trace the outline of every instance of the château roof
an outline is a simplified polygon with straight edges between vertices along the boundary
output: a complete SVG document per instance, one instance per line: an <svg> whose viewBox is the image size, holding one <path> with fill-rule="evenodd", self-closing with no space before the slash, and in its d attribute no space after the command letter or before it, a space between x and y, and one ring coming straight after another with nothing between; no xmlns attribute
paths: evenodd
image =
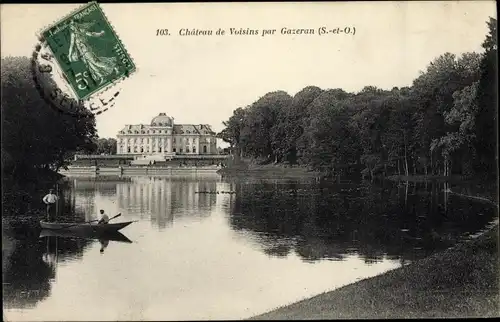
<svg viewBox="0 0 500 322"><path fill-rule="evenodd" d="M171 127L173 124L173 118L170 117L165 114L167 113L159 113L159 115L153 118L151 122L151 126L166 126Z"/></svg>
<svg viewBox="0 0 500 322"><path fill-rule="evenodd" d="M181 124L177 125L174 125L173 129L173 133L176 134L190 134L209 135L215 135L215 131L214 133L210 126L211 125L203 124L196 125L192 124Z"/></svg>
<svg viewBox="0 0 500 322"><path fill-rule="evenodd" d="M151 125L144 124L128 125L121 129L118 134L157 134L164 133L164 129L158 128L160 122L162 127L166 124L165 126L169 127L173 127L173 134L180 135L214 135L216 134L212 129L210 125L206 124L173 124L173 119L165 115L165 113L161 113L156 117L152 119ZM166 122L167 118L172 121L169 126Z"/></svg>

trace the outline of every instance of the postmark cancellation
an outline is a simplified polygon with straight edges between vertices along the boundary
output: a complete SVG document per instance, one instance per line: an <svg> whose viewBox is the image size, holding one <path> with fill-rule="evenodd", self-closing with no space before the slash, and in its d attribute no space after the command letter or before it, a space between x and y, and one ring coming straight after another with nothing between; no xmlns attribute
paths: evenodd
<svg viewBox="0 0 500 322"><path fill-rule="evenodd" d="M87 101L102 94L136 71L136 66L99 5L95 2L90 2L41 31L38 36L42 46L38 49L34 58L39 60L37 73L52 73L54 77L60 76L62 81L57 82L61 92L69 91L72 98L80 102ZM39 62L45 60L43 64ZM115 97L112 93L111 98Z"/></svg>

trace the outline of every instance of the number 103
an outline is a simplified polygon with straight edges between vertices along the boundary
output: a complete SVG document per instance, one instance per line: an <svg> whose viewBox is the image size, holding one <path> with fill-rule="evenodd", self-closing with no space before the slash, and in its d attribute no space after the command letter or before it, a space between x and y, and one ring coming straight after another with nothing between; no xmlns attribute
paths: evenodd
<svg viewBox="0 0 500 322"><path fill-rule="evenodd" d="M170 35L168 29L157 29L156 34L156 36L166 36Z"/></svg>

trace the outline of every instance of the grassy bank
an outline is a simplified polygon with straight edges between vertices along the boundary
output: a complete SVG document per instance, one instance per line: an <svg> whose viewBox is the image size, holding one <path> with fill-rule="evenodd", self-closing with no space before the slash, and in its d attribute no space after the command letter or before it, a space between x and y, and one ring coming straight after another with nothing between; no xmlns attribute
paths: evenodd
<svg viewBox="0 0 500 322"><path fill-rule="evenodd" d="M370 318L412 318L435 317L493 317L499 315L498 226L498 225L476 239L409 265L373 278L367 279L270 312L253 318L258 320L263 319L329 319Z"/></svg>

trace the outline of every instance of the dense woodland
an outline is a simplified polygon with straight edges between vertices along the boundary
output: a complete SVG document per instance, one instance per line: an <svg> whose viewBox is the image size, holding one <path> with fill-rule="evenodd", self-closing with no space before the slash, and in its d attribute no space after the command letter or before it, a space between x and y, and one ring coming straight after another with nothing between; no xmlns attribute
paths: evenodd
<svg viewBox="0 0 500 322"><path fill-rule="evenodd" d="M410 86L388 90L367 86L357 93L349 93L341 89L324 90L315 86L308 86L292 97L284 91L277 91L266 94L247 107L236 109L231 117L224 123L225 128L218 136L229 143L236 156L258 159L263 163L283 163L304 165L329 175L340 175L355 171L366 177L397 174L406 175L444 175L459 174L465 176L484 174L496 177L497 151L497 59L496 19L491 18L487 23L489 31L482 45L484 53L465 53L459 56L447 52L432 61Z"/></svg>

